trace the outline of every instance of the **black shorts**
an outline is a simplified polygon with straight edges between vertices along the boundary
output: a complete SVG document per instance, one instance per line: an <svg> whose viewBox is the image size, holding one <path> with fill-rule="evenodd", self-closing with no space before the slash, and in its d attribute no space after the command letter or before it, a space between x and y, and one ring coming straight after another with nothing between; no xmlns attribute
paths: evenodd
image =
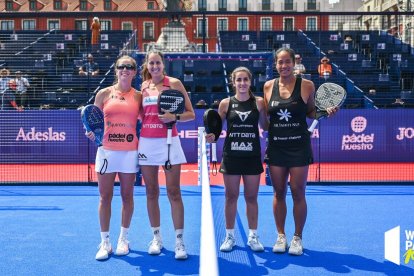
<svg viewBox="0 0 414 276"><path fill-rule="evenodd" d="M260 174L264 171L263 168L263 164L260 156L254 157L244 158L229 156L223 156L223 158L220 167L220 172L224 174L237 175L256 175Z"/></svg>
<svg viewBox="0 0 414 276"><path fill-rule="evenodd" d="M303 145L295 147L268 146L266 150L265 162L269 165L284 167L297 167L306 166L313 163L313 155L311 145Z"/></svg>

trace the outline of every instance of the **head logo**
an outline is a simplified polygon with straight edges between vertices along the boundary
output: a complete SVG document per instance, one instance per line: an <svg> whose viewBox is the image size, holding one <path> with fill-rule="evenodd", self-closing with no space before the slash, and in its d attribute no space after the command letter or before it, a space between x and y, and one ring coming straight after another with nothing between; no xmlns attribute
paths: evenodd
<svg viewBox="0 0 414 276"><path fill-rule="evenodd" d="M400 255L400 226L398 226L385 232L384 237L384 258L400 266L401 253ZM410 261L414 261L414 242L413 244L414 236L414 231L410 230L405 230L405 247L404 249L405 253L403 254L404 260L404 264L408 264Z"/></svg>
<svg viewBox="0 0 414 276"><path fill-rule="evenodd" d="M357 133L361 133L362 132L366 129L367 125L367 120L365 117L359 116L354 118L353 118L351 122L351 127L353 132Z"/></svg>

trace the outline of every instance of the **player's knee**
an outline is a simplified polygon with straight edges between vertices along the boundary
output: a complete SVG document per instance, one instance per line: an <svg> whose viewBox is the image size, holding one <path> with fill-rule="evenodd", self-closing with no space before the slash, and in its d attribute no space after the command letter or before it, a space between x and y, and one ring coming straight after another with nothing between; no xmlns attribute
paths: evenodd
<svg viewBox="0 0 414 276"><path fill-rule="evenodd" d="M167 194L168 192L168 197L170 200L171 201L180 201L181 199L181 193L179 189L168 189Z"/></svg>

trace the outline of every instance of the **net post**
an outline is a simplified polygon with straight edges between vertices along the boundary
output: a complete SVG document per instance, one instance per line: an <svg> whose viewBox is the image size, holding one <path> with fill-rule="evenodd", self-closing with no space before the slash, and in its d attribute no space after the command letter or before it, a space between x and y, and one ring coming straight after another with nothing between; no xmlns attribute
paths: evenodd
<svg viewBox="0 0 414 276"><path fill-rule="evenodd" d="M205 139L204 134L205 127L198 127L198 133L197 138L198 136L197 147L197 156L198 174L198 186L201 186L202 181L201 176L202 176L201 171L202 173L202 155L203 155L202 151L202 147L203 139Z"/></svg>

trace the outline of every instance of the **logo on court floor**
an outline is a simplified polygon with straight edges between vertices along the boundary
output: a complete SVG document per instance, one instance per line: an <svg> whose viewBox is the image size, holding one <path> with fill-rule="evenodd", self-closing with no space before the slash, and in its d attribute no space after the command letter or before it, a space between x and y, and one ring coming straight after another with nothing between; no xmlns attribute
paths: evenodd
<svg viewBox="0 0 414 276"><path fill-rule="evenodd" d="M401 260L401 250L400 245L401 241L400 236L401 229L399 225L396 227L389 230L384 233L384 257L385 259L394 263L400 266ZM414 230L405 230L404 233L405 235L404 252L403 256L404 264L408 264L411 260L414 264Z"/></svg>

